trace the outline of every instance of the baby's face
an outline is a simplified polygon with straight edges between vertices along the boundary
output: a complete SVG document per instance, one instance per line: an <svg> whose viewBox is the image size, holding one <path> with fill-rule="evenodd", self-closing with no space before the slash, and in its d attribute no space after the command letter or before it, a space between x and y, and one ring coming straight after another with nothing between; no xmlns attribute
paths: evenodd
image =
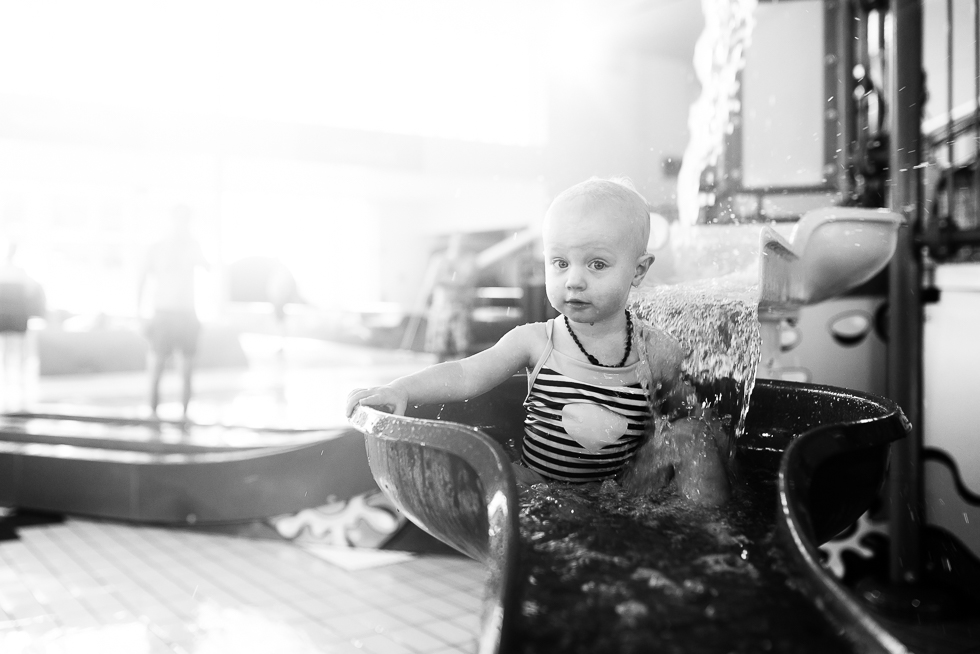
<svg viewBox="0 0 980 654"><path fill-rule="evenodd" d="M543 235L546 270L546 287L549 300L554 308L573 321L595 323L614 317L624 311L632 283L641 280L653 258L643 253L646 244L636 244L629 222L612 203L593 204L579 198L572 198L553 205L546 216Z"/></svg>

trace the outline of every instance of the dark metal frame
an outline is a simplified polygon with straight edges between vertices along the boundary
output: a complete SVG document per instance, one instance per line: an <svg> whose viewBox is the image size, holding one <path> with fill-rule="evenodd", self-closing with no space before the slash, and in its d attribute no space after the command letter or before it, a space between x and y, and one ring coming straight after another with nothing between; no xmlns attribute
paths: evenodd
<svg viewBox="0 0 980 654"><path fill-rule="evenodd" d="M857 127L854 94L856 83L852 72L855 62L853 42L855 34L853 0L824 0L824 70L823 77L825 104L824 109L823 184L811 186L772 186L756 188L742 186L743 150L742 120L739 113L732 116L733 129L725 141L722 161L714 176L716 201L713 207L703 208L702 221L723 223L730 222L724 215L725 209L736 196L755 196L759 207L755 220L768 220L764 210L764 198L792 195L832 195L842 200L850 196L854 185L851 163L851 148L856 139ZM741 107L741 71L739 75L738 99Z"/></svg>

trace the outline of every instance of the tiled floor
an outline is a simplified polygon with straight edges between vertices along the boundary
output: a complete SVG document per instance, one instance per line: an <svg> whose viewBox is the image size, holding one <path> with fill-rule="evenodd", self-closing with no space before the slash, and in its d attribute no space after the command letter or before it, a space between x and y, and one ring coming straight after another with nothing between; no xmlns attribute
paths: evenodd
<svg viewBox="0 0 980 654"><path fill-rule="evenodd" d="M353 572L320 559L291 543L74 519L61 524L21 528L19 540L0 542L0 651L7 653L238 653L267 652L309 654L321 652L367 652L376 654L474 652L484 571L481 565L463 557L423 556Z"/></svg>
<svg viewBox="0 0 980 654"><path fill-rule="evenodd" d="M17 540L0 541L0 651L4 654L102 654L337 653L360 652L377 654L475 652L484 574L483 566L464 557L416 555L391 562L383 552L364 552L369 564L358 569L328 561L296 543L68 517L63 523L19 527ZM191 417L200 422L333 427L343 423L343 399L350 387L386 381L429 363L424 357L393 353L389 356L355 348L322 348L309 352L310 344L290 343L287 360L264 357L245 371L200 371ZM91 377L39 380L36 399L42 404L72 404L139 414L146 380L142 375L104 375ZM163 418L179 409L172 402L161 407Z"/></svg>
<svg viewBox="0 0 980 654"><path fill-rule="evenodd" d="M324 561L291 543L74 519L62 524L30 527L20 530L20 540L0 542L0 652L33 652L207 653L214 652L370 652L379 654L409 652L473 652L483 578L483 566L462 557L417 556L408 561L351 572Z"/></svg>

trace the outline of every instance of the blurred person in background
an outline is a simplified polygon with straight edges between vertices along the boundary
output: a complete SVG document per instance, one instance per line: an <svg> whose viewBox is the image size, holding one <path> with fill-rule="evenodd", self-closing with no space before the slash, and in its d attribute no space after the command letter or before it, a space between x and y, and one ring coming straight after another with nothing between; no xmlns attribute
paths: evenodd
<svg viewBox="0 0 980 654"><path fill-rule="evenodd" d="M146 316L146 334L151 346L150 379L150 408L153 418L158 418L161 380L168 361L174 352L180 352L182 381L182 420L188 421L188 410L192 395L192 383L199 335L201 326L196 309L195 275L198 268L209 269L209 265L198 242L191 232L191 213L188 207L179 205L173 209L168 234L150 246L140 273L137 295L137 305L141 316ZM150 305L144 310L144 302L148 296Z"/></svg>
<svg viewBox="0 0 980 654"><path fill-rule="evenodd" d="M423 296L430 300L426 315L425 350L437 354L441 362L466 356L471 346L471 317L476 295L476 278L478 273L477 254L464 246L464 235L454 234L449 237L446 250L432 259L423 284Z"/></svg>
<svg viewBox="0 0 980 654"><path fill-rule="evenodd" d="M11 240L2 246L4 250L0 266L0 341L3 367L2 404L5 409L16 409L25 399L30 351L27 339L28 322L31 317L44 315L46 302L45 294L41 285L16 263L17 244Z"/></svg>

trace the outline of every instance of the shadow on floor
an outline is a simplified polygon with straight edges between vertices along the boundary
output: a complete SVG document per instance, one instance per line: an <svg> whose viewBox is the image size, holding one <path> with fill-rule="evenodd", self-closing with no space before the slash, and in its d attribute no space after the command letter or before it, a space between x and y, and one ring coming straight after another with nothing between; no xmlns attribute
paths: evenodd
<svg viewBox="0 0 980 654"><path fill-rule="evenodd" d="M14 540L18 539L18 530L27 527L64 523L64 515L51 513L16 509L5 509L0 518L0 541Z"/></svg>

